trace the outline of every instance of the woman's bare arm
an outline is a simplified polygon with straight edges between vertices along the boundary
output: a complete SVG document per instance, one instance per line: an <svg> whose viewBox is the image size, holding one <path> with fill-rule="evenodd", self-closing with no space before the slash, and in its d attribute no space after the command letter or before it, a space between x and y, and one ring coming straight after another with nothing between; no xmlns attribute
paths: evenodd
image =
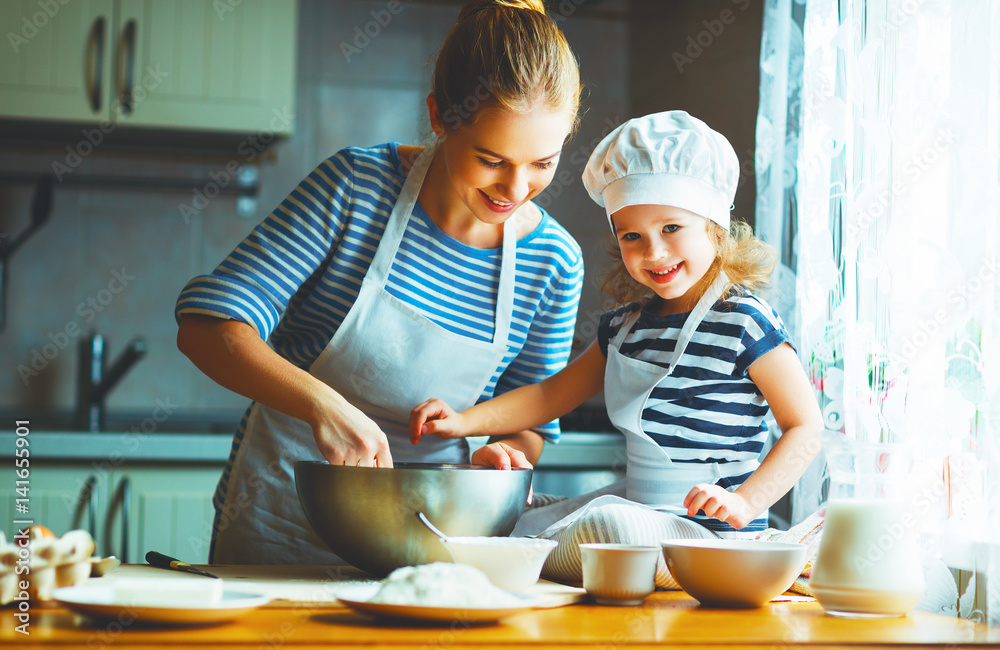
<svg viewBox="0 0 1000 650"><path fill-rule="evenodd" d="M181 320L177 340L178 348L206 375L226 388L305 422L310 426L321 455L332 464L391 467L392 461L386 436L373 421L328 385L275 353L249 324L238 321L195 315L184 315Z"/></svg>

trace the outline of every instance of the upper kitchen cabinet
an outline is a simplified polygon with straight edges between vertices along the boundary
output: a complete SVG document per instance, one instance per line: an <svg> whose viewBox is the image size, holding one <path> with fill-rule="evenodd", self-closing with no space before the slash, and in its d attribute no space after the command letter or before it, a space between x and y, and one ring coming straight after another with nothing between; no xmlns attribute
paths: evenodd
<svg viewBox="0 0 1000 650"><path fill-rule="evenodd" d="M292 133L293 124L297 3L289 1L245 0L23 0L0 3L0 24L7 26L7 47L0 48L0 119L20 121L110 125L140 129L250 133L264 130L281 136Z"/></svg>

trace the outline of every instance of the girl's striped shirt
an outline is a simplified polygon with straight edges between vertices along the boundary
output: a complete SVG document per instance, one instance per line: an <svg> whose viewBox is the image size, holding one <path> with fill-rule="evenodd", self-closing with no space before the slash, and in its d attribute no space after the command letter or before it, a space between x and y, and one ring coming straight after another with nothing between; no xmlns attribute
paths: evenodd
<svg viewBox="0 0 1000 650"><path fill-rule="evenodd" d="M732 491L744 482L752 472L726 476L725 463L758 460L768 436L768 426L764 419L768 411L767 403L748 374L748 369L758 358L791 339L776 312L762 300L745 289L740 289L715 303L695 332L676 369L653 389L643 411L642 430L666 451L673 462L684 463L711 462L720 464L723 475L716 484ZM659 315L643 309L623 342L619 352L629 357L667 367L679 333L689 313ZM602 315L597 337L602 351L607 356L609 341L614 338L625 321L634 316L639 305L631 304ZM699 515L692 518L716 532L731 532L732 527L715 519ZM740 531L750 532L767 528L766 512Z"/></svg>

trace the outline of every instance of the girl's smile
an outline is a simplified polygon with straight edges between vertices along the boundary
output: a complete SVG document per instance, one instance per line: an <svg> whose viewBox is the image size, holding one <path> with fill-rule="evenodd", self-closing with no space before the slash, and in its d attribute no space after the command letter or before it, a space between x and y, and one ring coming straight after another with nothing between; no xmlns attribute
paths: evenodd
<svg viewBox="0 0 1000 650"><path fill-rule="evenodd" d="M619 210L611 216L624 264L630 275L638 282L654 291L662 300L661 313L682 313L690 310L699 299L696 288L711 266L716 256L716 247L709 230L710 221L696 214L678 207L658 205L632 205Z"/></svg>
<svg viewBox="0 0 1000 650"><path fill-rule="evenodd" d="M652 277L653 281L662 284L666 284L672 281L677 275L683 263L681 262L669 267L658 269L651 269L647 271Z"/></svg>

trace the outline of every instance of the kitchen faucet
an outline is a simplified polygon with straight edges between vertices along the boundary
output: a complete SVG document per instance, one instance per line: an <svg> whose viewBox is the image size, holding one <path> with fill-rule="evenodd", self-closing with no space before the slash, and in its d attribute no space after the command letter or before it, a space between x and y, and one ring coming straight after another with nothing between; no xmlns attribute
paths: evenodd
<svg viewBox="0 0 1000 650"><path fill-rule="evenodd" d="M75 422L77 429L93 432L101 431L105 423L105 399L122 377L148 352L145 341L138 337L132 339L109 367L105 367L106 348L103 336L92 332L80 341L76 413Z"/></svg>

